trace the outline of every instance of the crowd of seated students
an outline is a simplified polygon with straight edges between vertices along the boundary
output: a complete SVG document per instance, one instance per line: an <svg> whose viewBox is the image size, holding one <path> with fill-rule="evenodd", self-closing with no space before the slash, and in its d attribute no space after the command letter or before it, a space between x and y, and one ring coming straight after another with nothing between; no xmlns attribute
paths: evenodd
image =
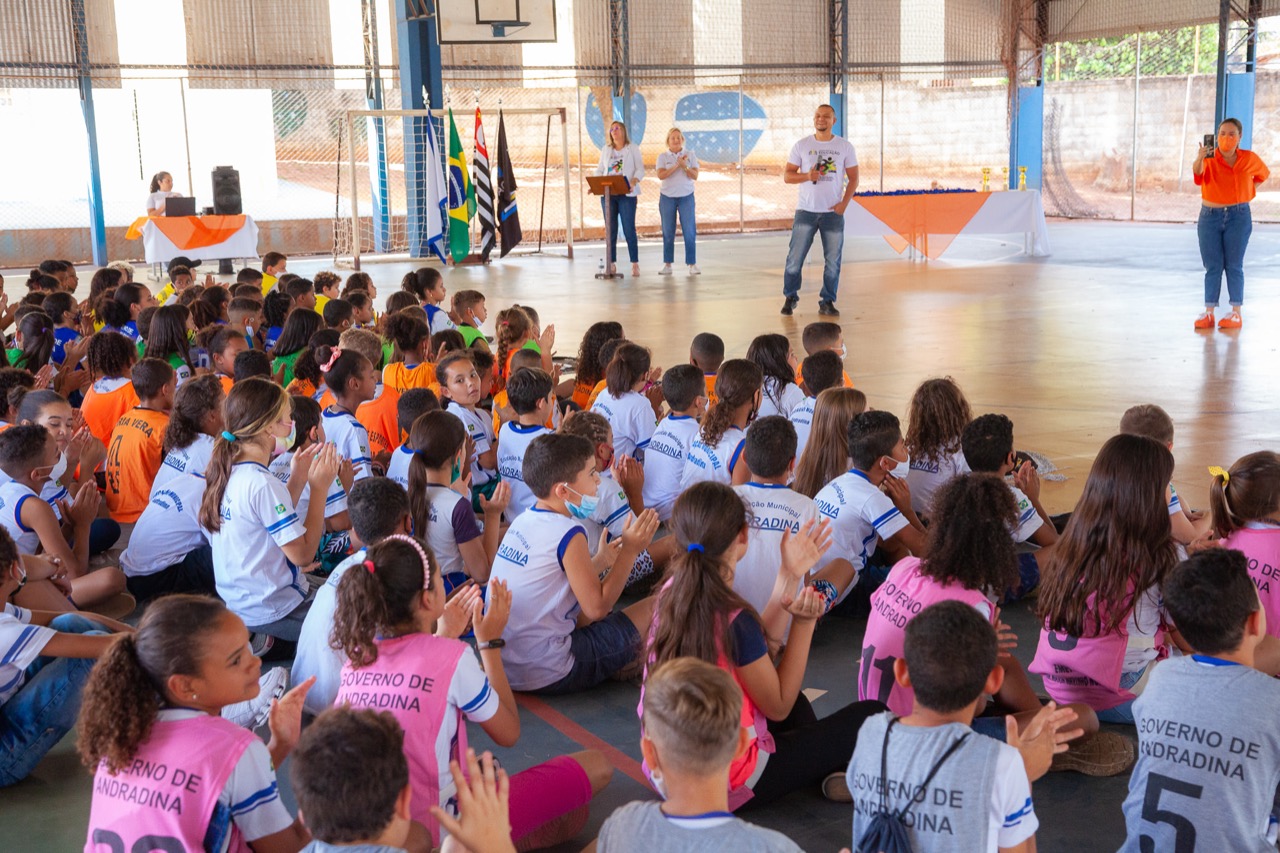
<svg viewBox="0 0 1280 853"><path fill-rule="evenodd" d="M606 820L596 843L603 850L799 849L791 840L737 818L800 788L849 804L854 850L1034 850L1033 783L1049 770L1131 776L1124 849L1275 849L1280 733L1265 714L1280 663L1280 455L1259 451L1212 473L1209 515L1190 510L1172 488L1174 423L1158 405L1133 406L1100 448L1073 512L1052 518L1042 504L1035 460L1017 448L1008 416L974 412L954 379L928 378L915 389L904 422L853 387L841 326L821 321L802 330L803 360L783 334L761 333L739 354L710 331L691 340L688 363L663 368L613 320L588 327L570 379L551 358L556 330L527 305L490 310L481 291L448 292L439 270L416 269L380 301L370 274L297 276L277 251L229 283L201 282L182 258L154 297L125 264L97 270L82 301L74 266L49 260L31 273L25 298L0 307L0 328L12 330L0 377L0 737L0 785L19 783L78 721L78 753L95 777L86 849L130 849L143 836L170 849L529 850L575 839L614 768L596 749L555 756L512 776L466 747L469 723L506 749L522 735L515 693L578 694L611 679L636 683L643 768L659 800L625 805ZM835 609L870 610L862 643L845 661L859 699L819 719L802 690L816 624ZM1044 700L1012 652L1018 641L1000 607L1031 595L1040 628L1030 672L1043 676ZM289 754L299 815L282 804L275 774Z"/></svg>

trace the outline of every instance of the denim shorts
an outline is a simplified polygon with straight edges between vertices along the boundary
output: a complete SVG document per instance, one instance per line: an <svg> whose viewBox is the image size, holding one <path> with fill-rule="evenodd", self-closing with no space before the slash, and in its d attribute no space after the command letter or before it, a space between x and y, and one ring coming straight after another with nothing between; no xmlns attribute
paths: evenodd
<svg viewBox="0 0 1280 853"><path fill-rule="evenodd" d="M548 694L566 694L584 691L604 681L634 661L641 650L641 637L633 622L622 611L615 611L603 619L586 626L577 628L569 635L573 663L570 672L558 681L532 692Z"/></svg>

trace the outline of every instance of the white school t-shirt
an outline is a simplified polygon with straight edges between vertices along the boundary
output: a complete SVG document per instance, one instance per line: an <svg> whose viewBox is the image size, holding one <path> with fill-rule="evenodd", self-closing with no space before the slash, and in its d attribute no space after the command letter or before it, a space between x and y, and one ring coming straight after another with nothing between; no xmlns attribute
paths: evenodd
<svg viewBox="0 0 1280 853"><path fill-rule="evenodd" d="M876 546L876 539L887 540L910 524L887 496L871 483L865 473L856 469L851 469L822 488L815 496L814 500L820 514L832 520L832 546L828 553L828 557L842 557L849 560L859 575ZM857 582L856 574L853 581L839 598L844 598Z"/></svg>
<svg viewBox="0 0 1280 853"><path fill-rule="evenodd" d="M342 650L332 648L330 641L337 604L338 584L349 569L365 571L363 562L366 558L366 549L361 549L336 566L323 585L317 589L312 603L303 621L290 674L290 683L295 685L315 675L316 681L304 698L304 710L317 715L333 705L340 688L341 669L348 659Z"/></svg>
<svg viewBox="0 0 1280 853"><path fill-rule="evenodd" d="M471 483L472 487L484 485L492 480L496 472L482 467L479 460L480 456L488 452L497 443L492 424L492 417L483 411L466 408L451 400L445 410L460 420L474 444L474 454L472 458L472 478Z"/></svg>
<svg viewBox="0 0 1280 853"><path fill-rule="evenodd" d="M41 545L38 533L21 521L21 512L23 504L30 498L39 501L39 497L32 489L12 479L0 485L0 523L14 541L20 554L35 554Z"/></svg>
<svg viewBox="0 0 1280 853"><path fill-rule="evenodd" d="M525 482L523 475L523 461L526 451L533 440L542 435L548 435L553 432L541 424L524 425L514 421L503 423L498 434L498 471L502 480L508 483L511 495L510 502L505 514L508 521L512 521L536 502L536 497Z"/></svg>
<svg viewBox="0 0 1280 853"><path fill-rule="evenodd" d="M794 143L788 158L788 163L798 166L800 173L805 174L816 167L823 175L816 184L807 180L799 186L798 210L815 213L825 213L842 200L847 169L858 165L855 150L851 143L842 137L834 135L829 141L819 141L812 134Z"/></svg>
<svg viewBox="0 0 1280 853"><path fill-rule="evenodd" d="M662 522L670 518L673 506L681 491L681 482L686 458L691 442L698 432L699 424L695 417L670 414L658 424L646 450L644 461L644 480L642 497L645 507L654 509Z"/></svg>
<svg viewBox="0 0 1280 853"><path fill-rule="evenodd" d="M416 534L426 539L437 560L442 575L466 572L465 563L458 546L482 536L483 530L474 513L470 498L462 495L448 486L428 483L426 487L428 496L427 527L425 532L415 530Z"/></svg>
<svg viewBox="0 0 1280 853"><path fill-rule="evenodd" d="M564 556L573 538L586 535L581 524L570 517L536 506L521 514L509 528L498 549L490 579L505 582L511 592L512 604L501 657L512 689L522 691L539 689L559 681L571 671L574 662L569 639L581 608L566 576Z"/></svg>
<svg viewBox="0 0 1280 853"><path fill-rule="evenodd" d="M264 466L254 461L233 464L220 508L221 528L210 535L217 595L226 602L228 608L250 626L260 626L279 620L297 608L306 598L303 581L297 568L290 564L281 547L307 534L304 524L296 512L287 488Z"/></svg>
<svg viewBox="0 0 1280 853"><path fill-rule="evenodd" d="M414 456L414 451L406 444L402 444L392 452L386 474L387 478L397 483L408 491L409 469Z"/></svg>
<svg viewBox="0 0 1280 853"><path fill-rule="evenodd" d="M351 461L354 469L354 480L358 481L372 474L372 457L367 428L357 420L355 416L348 412L331 407L322 412L322 423L327 441L335 445L340 456Z"/></svg>
<svg viewBox="0 0 1280 853"><path fill-rule="evenodd" d="M762 417L774 415L790 418L792 411L807 398L802 389L794 382L788 383L782 388L777 380L770 378L763 383L761 404L757 413L757 417Z"/></svg>
<svg viewBox="0 0 1280 853"><path fill-rule="evenodd" d="M656 419L653 408L648 399L636 391L626 391L619 397L613 396L606 387L598 396L591 410L599 413L608 420L612 429L615 454L621 456L629 456L643 462L645 452L656 428Z"/></svg>
<svg viewBox="0 0 1280 853"><path fill-rule="evenodd" d="M1018 515L1017 527L1012 533L1015 543L1022 543L1027 541L1043 526L1044 522L1027 496L1019 489L1011 483L1007 483L1014 497Z"/></svg>
<svg viewBox="0 0 1280 853"><path fill-rule="evenodd" d="M148 503L135 524L126 549L120 556L120 566L127 576L136 577L154 574L180 562L190 553L208 543L208 534L199 522L198 516L206 485L205 478L197 473L177 473L165 483L152 489Z"/></svg>
<svg viewBox="0 0 1280 853"><path fill-rule="evenodd" d="M5 601L0 612L0 650L3 654L0 658L0 707L9 700L22 686L25 679L25 671L40 655L46 644L57 635L57 631L50 628L31 624L31 612Z"/></svg>
<svg viewBox="0 0 1280 853"><path fill-rule="evenodd" d="M727 485L732 483L732 472L745 447L745 431L734 425L730 425L714 446L708 446L703 440L700 433L695 434L686 457L681 483L681 491L699 482L710 481L722 483Z"/></svg>
<svg viewBox="0 0 1280 853"><path fill-rule="evenodd" d="M954 453L940 455L937 460L929 460L912 455L907 481L910 490L913 509L919 514L929 514L935 492L943 485L956 476L971 472L961 449L957 449Z"/></svg>
<svg viewBox="0 0 1280 853"><path fill-rule="evenodd" d="M326 495L324 518L328 519L348 509L347 494L340 480L335 477ZM294 452L289 451L273 459L268 469L276 479L287 487L290 476L290 467ZM305 521L309 507L310 497L310 485L308 481L303 486L294 507L300 521Z"/></svg>
<svg viewBox="0 0 1280 853"><path fill-rule="evenodd" d="M817 507L812 499L784 485L750 482L733 487L750 510L747 549L738 562L734 574L733 589L761 614L770 598L782 564L781 544L784 531L790 530L793 535L799 532L801 525L818 517Z"/></svg>
<svg viewBox="0 0 1280 853"><path fill-rule="evenodd" d="M601 532L608 530L610 540L622 535L628 519L632 516L630 505L625 493L613 477L611 471L601 472L596 494L598 504L592 514L586 519L578 520L587 534L588 550L593 556L598 552Z"/></svg>
<svg viewBox="0 0 1280 853"><path fill-rule="evenodd" d="M202 433L197 435L191 444L184 448L173 447L165 457L152 484L152 491L184 473L195 474L203 476L207 471L214 445L214 437Z"/></svg>
<svg viewBox="0 0 1280 853"><path fill-rule="evenodd" d="M693 170L698 170L699 166L696 156L690 149L684 148L678 153L672 152L668 149L661 152L656 158L656 167L657 171L676 169L666 178L660 180L660 195L672 198L682 198L692 194L695 188L694 181L682 168L676 168L680 154L687 155L687 167Z"/></svg>
<svg viewBox="0 0 1280 853"><path fill-rule="evenodd" d="M158 208L162 202L166 202L168 198L177 197L181 197L181 194L173 191L157 191L148 195L145 204L144 210L153 210Z"/></svg>

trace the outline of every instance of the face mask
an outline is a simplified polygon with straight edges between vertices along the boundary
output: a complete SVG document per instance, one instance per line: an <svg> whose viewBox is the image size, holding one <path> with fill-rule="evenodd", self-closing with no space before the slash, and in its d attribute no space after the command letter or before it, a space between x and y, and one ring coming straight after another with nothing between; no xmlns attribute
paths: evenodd
<svg viewBox="0 0 1280 853"><path fill-rule="evenodd" d="M847 345L842 344L842 345L839 351L839 354L842 360L847 358Z"/></svg>
<svg viewBox="0 0 1280 853"><path fill-rule="evenodd" d="M290 449L294 444L296 440L296 426L292 421L290 431L286 437L274 436L275 442L272 453L273 457L282 455Z"/></svg>
<svg viewBox="0 0 1280 853"><path fill-rule="evenodd" d="M58 461L54 465L49 476L51 482L57 482L66 471L68 467L67 459L65 453L60 453Z"/></svg>
<svg viewBox="0 0 1280 853"><path fill-rule="evenodd" d="M567 488L579 496L580 502L575 504L566 500L566 505L570 512L571 516L577 519L582 520L589 519L598 507L598 496L579 493L566 485Z"/></svg>
<svg viewBox="0 0 1280 853"><path fill-rule="evenodd" d="M662 774L656 770L650 770L649 775L651 781L655 789L664 800L668 799L668 794Z"/></svg>
<svg viewBox="0 0 1280 853"><path fill-rule="evenodd" d="M462 467L460 462L455 457L450 474L450 485L460 479Z"/></svg>
<svg viewBox="0 0 1280 853"><path fill-rule="evenodd" d="M907 460L901 461L888 457L895 462L895 467L888 472L890 476L903 480L907 479L910 468L910 459L909 454Z"/></svg>

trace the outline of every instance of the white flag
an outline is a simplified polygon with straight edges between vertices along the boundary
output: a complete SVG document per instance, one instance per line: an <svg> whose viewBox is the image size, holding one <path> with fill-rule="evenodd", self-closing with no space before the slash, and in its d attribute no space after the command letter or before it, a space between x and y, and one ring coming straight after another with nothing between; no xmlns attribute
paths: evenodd
<svg viewBox="0 0 1280 853"><path fill-rule="evenodd" d="M425 195L423 202L425 209L425 226L428 250L447 263L444 243L448 196L446 184L444 178L442 159L436 146L434 128L429 119L424 119L427 125L425 131L428 147L425 166L426 170Z"/></svg>

